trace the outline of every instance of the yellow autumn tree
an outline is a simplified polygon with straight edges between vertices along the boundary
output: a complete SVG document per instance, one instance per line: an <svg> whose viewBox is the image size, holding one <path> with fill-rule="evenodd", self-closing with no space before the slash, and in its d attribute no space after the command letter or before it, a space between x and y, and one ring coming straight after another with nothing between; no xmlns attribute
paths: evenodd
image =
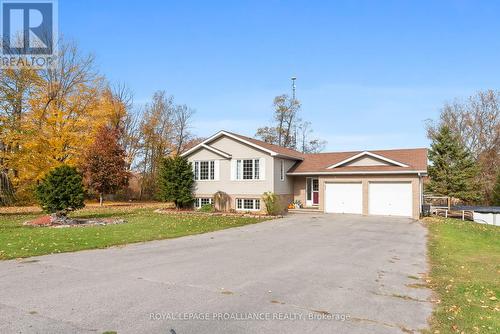
<svg viewBox="0 0 500 334"><path fill-rule="evenodd" d="M29 107L29 98L35 86L39 81L38 71L23 69L2 69L0 72L0 204L8 204L12 203L15 186L13 179L18 178L19 172L13 165L13 161L18 157L24 138L24 134L22 130L22 125L26 118L26 114Z"/></svg>
<svg viewBox="0 0 500 334"><path fill-rule="evenodd" d="M84 150L93 142L96 131L104 125L112 124L117 116L116 107L111 94L103 86L104 80L93 69L93 58L89 56L81 56L75 45L61 45L57 68L41 71L39 77L28 99L28 107L20 127L21 136L19 149L10 161L11 168L17 171L13 180L20 191L27 191L50 170L63 164L74 166L79 164Z"/></svg>

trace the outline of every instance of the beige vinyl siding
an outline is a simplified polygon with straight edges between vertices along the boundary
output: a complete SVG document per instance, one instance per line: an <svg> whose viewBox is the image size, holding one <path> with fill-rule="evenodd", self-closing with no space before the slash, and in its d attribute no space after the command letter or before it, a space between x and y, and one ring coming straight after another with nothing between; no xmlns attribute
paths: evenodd
<svg viewBox="0 0 500 334"><path fill-rule="evenodd" d="M364 156L349 162L344 165L345 166L389 166L390 164L385 161L371 157Z"/></svg>
<svg viewBox="0 0 500 334"><path fill-rule="evenodd" d="M213 194L219 191L223 191L230 195L236 194L245 195L251 195L259 197L266 191L274 191L273 186L273 179L274 175L272 167L273 165L273 158L267 153L235 140L227 137L222 137L208 144L209 145L228 154L232 155L232 159L264 159L264 170L260 167L260 173L264 173L265 180L231 180L231 159L224 158L206 149L202 148L188 156L188 161L193 162L199 160L208 160L219 159L219 181L197 181L195 184L195 194Z"/></svg>
<svg viewBox="0 0 500 334"><path fill-rule="evenodd" d="M292 177L286 175L287 171L297 162L293 160L278 158L274 158L274 164L273 168L274 172L274 192L279 195L289 194L293 194L293 181ZM283 160L285 169L284 172L284 181L281 181L280 175L281 173L281 161Z"/></svg>
<svg viewBox="0 0 500 334"><path fill-rule="evenodd" d="M217 160L226 159L219 155L214 153L213 152L203 148L192 154L188 157L188 161L194 163L194 161L213 160Z"/></svg>

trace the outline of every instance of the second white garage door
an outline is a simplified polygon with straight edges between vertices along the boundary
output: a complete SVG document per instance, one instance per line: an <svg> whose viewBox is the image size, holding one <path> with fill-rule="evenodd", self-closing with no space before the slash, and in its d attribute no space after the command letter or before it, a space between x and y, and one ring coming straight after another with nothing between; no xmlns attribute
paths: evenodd
<svg viewBox="0 0 500 334"><path fill-rule="evenodd" d="M326 183L325 190L325 212L332 213L343 213L362 214L362 205L363 201L362 196L362 185L360 181L359 183Z"/></svg>
<svg viewBox="0 0 500 334"><path fill-rule="evenodd" d="M369 182L369 197L368 202L369 210L369 214L380 215L404 216L411 217L412 215L412 206L413 208L412 199L412 186L411 182Z"/></svg>

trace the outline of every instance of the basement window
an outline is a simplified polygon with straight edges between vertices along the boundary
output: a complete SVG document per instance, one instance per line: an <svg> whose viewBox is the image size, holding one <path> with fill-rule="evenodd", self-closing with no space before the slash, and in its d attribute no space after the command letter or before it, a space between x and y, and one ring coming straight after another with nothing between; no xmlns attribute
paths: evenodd
<svg viewBox="0 0 500 334"><path fill-rule="evenodd" d="M212 204L212 198L195 198L195 206L196 208L200 208L205 205L210 204Z"/></svg>
<svg viewBox="0 0 500 334"><path fill-rule="evenodd" d="M238 198L240 199L236 199L236 208L237 210L250 211L256 211L260 210L260 199L244 199Z"/></svg>

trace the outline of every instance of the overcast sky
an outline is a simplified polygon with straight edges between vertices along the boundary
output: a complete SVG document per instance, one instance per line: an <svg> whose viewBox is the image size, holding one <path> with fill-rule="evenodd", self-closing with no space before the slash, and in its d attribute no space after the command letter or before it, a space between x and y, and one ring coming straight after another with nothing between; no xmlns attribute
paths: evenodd
<svg viewBox="0 0 500 334"><path fill-rule="evenodd" d="M302 117L312 122L316 135L328 141L327 150L354 150L428 146L424 128L425 119L436 118L443 103L468 96L481 89L498 88L500 83L499 53L500 39L500 1L351 1L238 1L179 1L59 0L59 29L61 34L78 42L84 51L95 53L100 71L112 82L126 83L134 92L136 105L140 107L157 90L164 90L175 96L176 101L196 109L194 132L200 136L209 136L220 128L253 136L257 127L267 124L272 116L272 99L277 95L290 92L290 76L297 76L297 97L303 102Z"/></svg>

